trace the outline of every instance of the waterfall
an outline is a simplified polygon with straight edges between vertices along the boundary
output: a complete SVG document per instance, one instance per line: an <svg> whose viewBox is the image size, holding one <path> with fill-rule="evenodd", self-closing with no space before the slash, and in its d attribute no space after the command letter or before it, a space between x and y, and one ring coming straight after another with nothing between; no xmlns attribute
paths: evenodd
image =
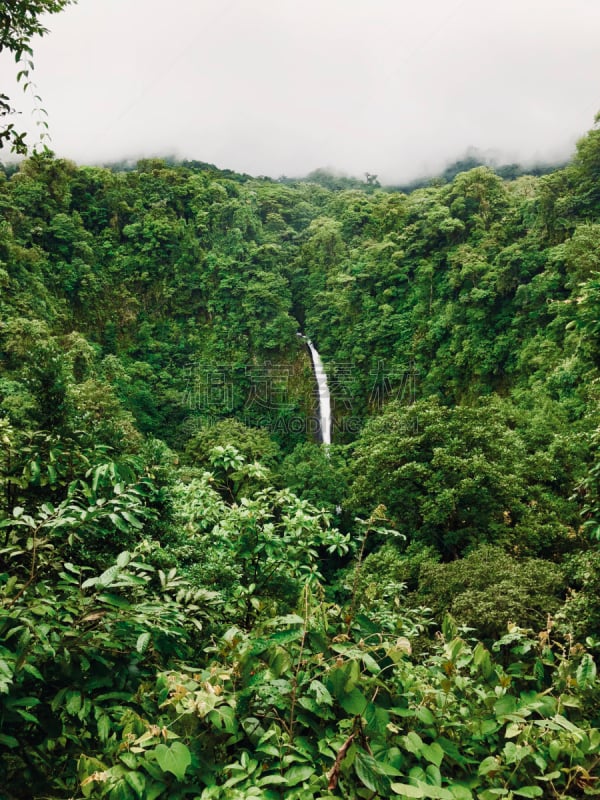
<svg viewBox="0 0 600 800"><path fill-rule="evenodd" d="M319 354L310 339L304 337L311 354L315 376L318 388L319 404L319 415L321 438L324 445L331 445L331 430L332 426L331 417L331 409L330 394L327 381L327 377Z"/></svg>

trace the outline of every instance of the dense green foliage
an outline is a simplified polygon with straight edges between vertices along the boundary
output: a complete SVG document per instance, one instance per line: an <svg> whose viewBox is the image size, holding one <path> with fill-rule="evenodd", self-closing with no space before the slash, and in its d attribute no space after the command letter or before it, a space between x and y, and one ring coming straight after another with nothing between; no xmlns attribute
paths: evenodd
<svg viewBox="0 0 600 800"><path fill-rule="evenodd" d="M523 797L573 798L596 792L600 754L600 710L595 664L600 634L599 332L600 308L600 129L582 138L571 165L542 176L521 175L509 182L482 165L408 194L334 181L319 173L306 182L254 179L192 161L178 166L150 159L127 171L78 166L47 154L36 154L0 181L0 774L8 798L265 798L403 797L460 800ZM334 444L326 450L316 442L316 398L310 360L299 331L313 338L323 357L333 393Z"/></svg>

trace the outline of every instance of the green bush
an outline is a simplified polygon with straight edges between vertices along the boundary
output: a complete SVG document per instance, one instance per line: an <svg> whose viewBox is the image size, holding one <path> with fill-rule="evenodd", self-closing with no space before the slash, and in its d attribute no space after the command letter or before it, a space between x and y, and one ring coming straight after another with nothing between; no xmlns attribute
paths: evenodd
<svg viewBox="0 0 600 800"><path fill-rule="evenodd" d="M472 628L475 635L490 641L502 636L510 624L539 631L546 627L548 616L554 614L560 606L565 589L565 578L561 568L543 559L516 559L501 548L491 545L482 545L460 560L437 564L428 561L421 568L416 596L441 618L448 610L464 624Z"/></svg>

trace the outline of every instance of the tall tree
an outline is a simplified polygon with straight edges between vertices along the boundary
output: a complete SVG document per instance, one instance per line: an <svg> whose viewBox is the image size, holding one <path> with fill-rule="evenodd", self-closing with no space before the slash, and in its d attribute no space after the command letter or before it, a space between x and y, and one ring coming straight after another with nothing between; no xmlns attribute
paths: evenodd
<svg viewBox="0 0 600 800"><path fill-rule="evenodd" d="M33 88L32 77L34 66L31 41L34 36L43 36L49 31L40 20L40 15L57 13L75 0L11 0L0 4L0 53L7 51L14 55L18 70L16 77L23 87L24 91ZM23 154L27 152L26 133L16 130L14 123L8 123L5 119L15 113L8 95L0 92L0 149L9 143L12 151ZM45 122L41 121L40 125L48 127ZM39 101L37 94L34 98Z"/></svg>

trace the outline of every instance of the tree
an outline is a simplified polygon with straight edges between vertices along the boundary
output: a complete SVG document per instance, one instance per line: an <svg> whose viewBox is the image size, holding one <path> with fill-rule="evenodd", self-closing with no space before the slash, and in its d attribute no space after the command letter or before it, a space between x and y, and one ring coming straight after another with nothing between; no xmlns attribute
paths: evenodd
<svg viewBox="0 0 600 800"><path fill-rule="evenodd" d="M363 515L382 502L386 506L390 518L405 536L436 547L445 557L455 558L477 541L506 541L511 535L509 521L521 511L525 490L522 484L520 463L524 460L524 446L517 433L510 429L501 411L491 402L482 399L480 407L444 407L433 397L406 407L391 402L381 415L368 422L355 446L353 467L355 478L350 490L349 506Z"/></svg>
<svg viewBox="0 0 600 800"><path fill-rule="evenodd" d="M11 0L11 2L0 4L0 53L6 51L13 53L18 66L17 81L22 84L24 91L33 88L31 73L34 67L31 39L35 36L43 36L49 31L38 19L43 14L56 14L75 0ZM26 134L18 131L13 123L5 123L5 118L15 113L8 95L0 92L0 149L9 144L13 152L23 154L27 152L25 140ZM40 125L47 128L47 123L40 121ZM39 96L35 95L35 99L39 102Z"/></svg>
<svg viewBox="0 0 600 800"><path fill-rule="evenodd" d="M192 437L185 447L186 460L195 467L211 468L214 464L211 458L211 454L214 448L219 446L224 447L233 444L246 461L250 463L260 461L266 468L273 468L279 456L279 447L271 438L266 430L262 428L252 428L235 419L227 418L220 421L209 427L204 428Z"/></svg>
<svg viewBox="0 0 600 800"><path fill-rule="evenodd" d="M598 180L600 176L600 111L595 118L594 128L587 133L577 144L577 152L575 163L578 174L577 197L581 210L585 216L597 214L600 195L598 188Z"/></svg>
<svg viewBox="0 0 600 800"><path fill-rule="evenodd" d="M342 447L331 446L326 449L319 444L312 442L302 442L285 458L280 469L283 484L300 497L321 508L326 507L331 513L339 505L347 490L348 472Z"/></svg>
<svg viewBox="0 0 600 800"><path fill-rule="evenodd" d="M556 612L560 605L560 597L564 589L564 580L560 567L545 559L533 558L519 560L499 547L483 543L464 558L448 563L436 563L431 559L422 565L419 577L419 587L416 598L431 609L439 619L449 610L454 617L472 628L478 638L493 640L503 635L509 623L536 630L543 630L548 615Z"/></svg>

